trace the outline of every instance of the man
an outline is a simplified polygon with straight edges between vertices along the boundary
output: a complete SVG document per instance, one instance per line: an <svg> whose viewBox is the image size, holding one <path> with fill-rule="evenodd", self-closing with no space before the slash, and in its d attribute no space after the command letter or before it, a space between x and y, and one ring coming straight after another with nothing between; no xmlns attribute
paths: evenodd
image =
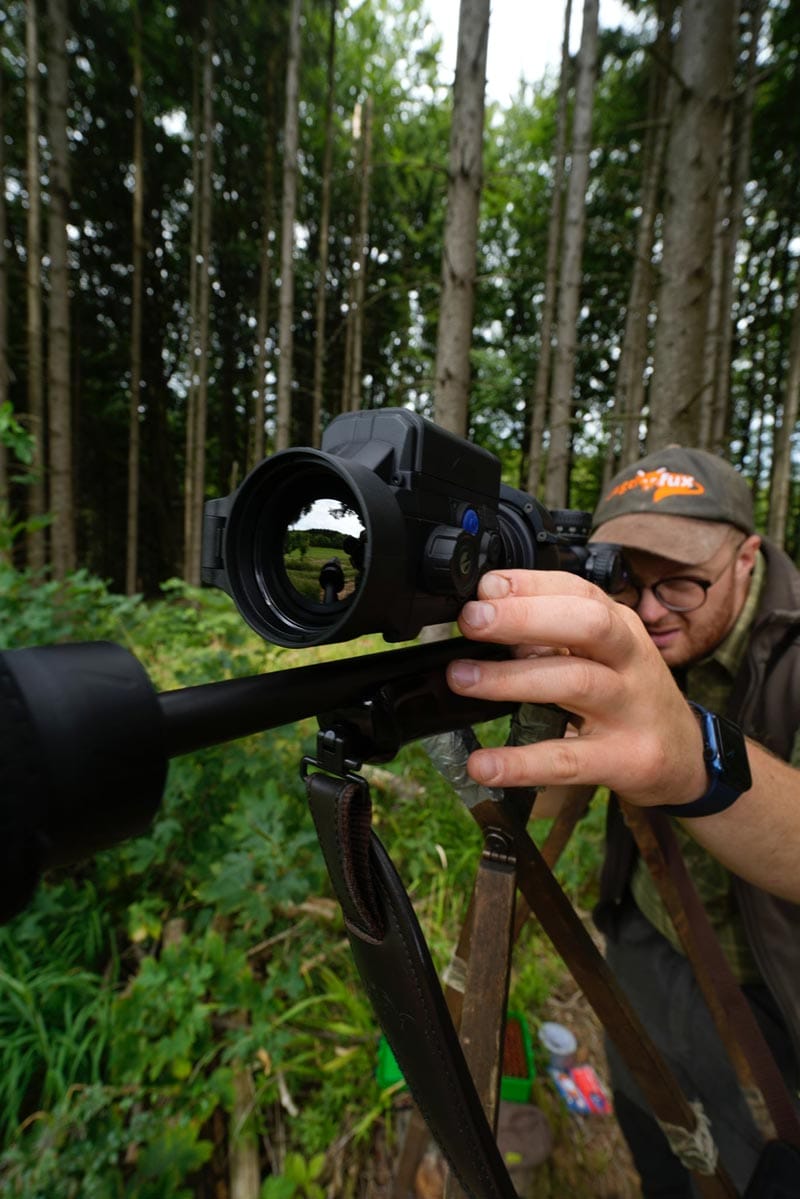
<svg viewBox="0 0 800 1199"><path fill-rule="evenodd" d="M464 636L513 646L513 657L503 662L455 662L449 670L450 686L459 693L520 702L558 703L574 715L574 737L529 746L478 751L469 760L472 777L490 786L540 785L537 815L553 815L565 786L607 785L618 798L634 805L668 808L692 876L728 958L794 1093L800 1078L800 748L800 576L786 556L755 534L750 489L730 466L704 451L672 448L645 458L615 477L595 514L593 538L622 545L630 571L624 587L612 599L578 578L558 573L502 571L485 576L476 602L465 605L459 623ZM723 1163L741 1192L745 1189L762 1143L668 918L613 798L609 808L607 852L596 919L607 936L609 962L690 1098L699 1097L710 1118ZM672 1154L636 1087L612 1049L610 1056L617 1115L630 1145L648 1198L680 1199L695 1194L689 1174ZM743 731L711 721L701 709L732 719ZM749 764L750 775L735 761L738 749ZM732 769L717 768L731 750ZM722 734L725 745L708 744Z"/></svg>

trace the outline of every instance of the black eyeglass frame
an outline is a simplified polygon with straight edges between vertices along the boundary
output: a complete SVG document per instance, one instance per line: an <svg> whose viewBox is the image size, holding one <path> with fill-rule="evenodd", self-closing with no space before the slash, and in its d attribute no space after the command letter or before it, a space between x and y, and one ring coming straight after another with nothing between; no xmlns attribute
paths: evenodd
<svg viewBox="0 0 800 1199"><path fill-rule="evenodd" d="M642 584L636 581L632 574L626 574L625 586L612 594L612 598L632 609L637 609L641 601L643 591L650 590L660 605L670 611L679 612L689 612L698 610L705 604L708 592L722 577L728 569L735 561L739 551L747 539L745 536L736 546L731 557L713 579L703 579L688 575L669 576L651 585ZM665 601L659 593L659 588L676 583L689 583L701 588L703 593L699 602L688 607ZM635 603L628 603L620 598L622 592L631 589L636 593Z"/></svg>

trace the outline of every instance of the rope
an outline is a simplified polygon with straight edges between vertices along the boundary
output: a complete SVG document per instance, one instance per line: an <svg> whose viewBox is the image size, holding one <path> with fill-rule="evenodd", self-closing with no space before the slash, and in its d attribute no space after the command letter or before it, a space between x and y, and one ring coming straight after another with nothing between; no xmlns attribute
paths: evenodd
<svg viewBox="0 0 800 1199"><path fill-rule="evenodd" d="M699 1101L693 1101L690 1105L696 1117L696 1125L691 1131L682 1126L658 1121L672 1151L686 1168L702 1175L714 1175L718 1160L718 1150L712 1135L709 1119Z"/></svg>
<svg viewBox="0 0 800 1199"><path fill-rule="evenodd" d="M442 980L444 985L449 987L455 991L464 994L466 989L467 967L467 962L463 959L454 954L444 971Z"/></svg>

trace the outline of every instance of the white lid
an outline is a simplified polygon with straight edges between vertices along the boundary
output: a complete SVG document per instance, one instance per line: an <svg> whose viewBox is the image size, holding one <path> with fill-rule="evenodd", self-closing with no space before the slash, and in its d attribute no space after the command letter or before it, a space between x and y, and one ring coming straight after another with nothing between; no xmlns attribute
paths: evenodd
<svg viewBox="0 0 800 1199"><path fill-rule="evenodd" d="M554 1022L544 1022L539 1029L539 1039L548 1051L555 1054L569 1054L575 1052L577 1047L577 1040L571 1031L562 1025Z"/></svg>

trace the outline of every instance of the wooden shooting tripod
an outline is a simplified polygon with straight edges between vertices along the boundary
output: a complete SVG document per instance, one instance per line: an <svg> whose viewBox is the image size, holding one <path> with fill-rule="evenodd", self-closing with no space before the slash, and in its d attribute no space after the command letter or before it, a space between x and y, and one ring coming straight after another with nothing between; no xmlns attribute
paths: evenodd
<svg viewBox="0 0 800 1199"><path fill-rule="evenodd" d="M356 962L381 1023L424 1120L414 1116L401 1153L394 1194L397 1199L412 1195L413 1175L430 1132L439 1143L451 1167L446 1199L511 1199L516 1194L494 1143L501 1069L503 1036L512 947L525 920L533 912L559 952L622 1056L670 1140L693 1173L704 1199L736 1196L736 1190L717 1158L704 1115L688 1102L551 871L584 807L577 803L558 817L541 852L526 831L536 793L518 790L492 794L469 782L464 769L472 731L439 735L429 742L433 757L442 752L450 764L449 775L484 835L472 898L455 957L467 963L463 992L449 984L442 999L420 931L388 856L370 830L368 785L352 771L370 755L363 709L320 718L319 759L304 766L311 808L334 887L342 904ZM755 1020L728 967L685 870L667 819L661 814L627 810L626 817L678 931L746 1094L754 1097L765 1133L800 1147L800 1126L780 1075ZM562 734L567 717L562 711L524 705L512 722L511 740L518 745ZM368 725L383 728L404 707L405 698L395 692L370 700ZM460 1029L460 1049L453 1029Z"/></svg>

